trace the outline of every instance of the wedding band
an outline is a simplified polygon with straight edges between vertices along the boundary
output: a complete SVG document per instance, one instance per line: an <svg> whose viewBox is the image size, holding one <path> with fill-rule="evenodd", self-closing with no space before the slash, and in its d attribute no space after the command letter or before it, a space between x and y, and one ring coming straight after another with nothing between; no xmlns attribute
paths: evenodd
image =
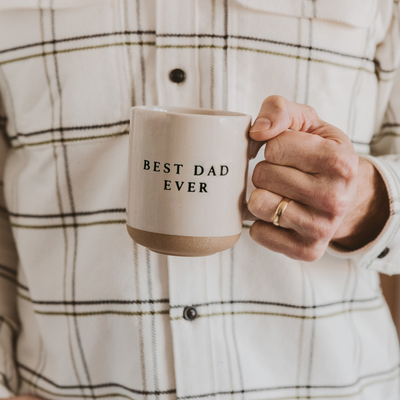
<svg viewBox="0 0 400 400"><path fill-rule="evenodd" d="M280 220L283 214L291 200L292 199L287 198L283 198L279 204L275 212L272 222L274 225L279 227L280 225Z"/></svg>

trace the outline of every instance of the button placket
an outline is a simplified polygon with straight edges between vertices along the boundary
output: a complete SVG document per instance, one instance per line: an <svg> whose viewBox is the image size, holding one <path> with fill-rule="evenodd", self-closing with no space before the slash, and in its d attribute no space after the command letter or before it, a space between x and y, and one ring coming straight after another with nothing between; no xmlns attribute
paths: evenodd
<svg viewBox="0 0 400 400"><path fill-rule="evenodd" d="M157 71L156 75L158 103L173 106L200 107L200 81L197 39L193 34L196 30L197 20L196 11L194 2L171 0L157 0L157 18L156 23L157 27L156 48L156 59ZM185 14L185 18L177 17ZM179 10L178 15L176 11Z"/></svg>

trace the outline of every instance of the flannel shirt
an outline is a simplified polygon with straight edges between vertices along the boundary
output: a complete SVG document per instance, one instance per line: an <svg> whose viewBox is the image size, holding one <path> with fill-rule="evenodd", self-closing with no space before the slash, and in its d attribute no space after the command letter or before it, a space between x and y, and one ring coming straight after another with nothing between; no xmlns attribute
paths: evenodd
<svg viewBox="0 0 400 400"><path fill-rule="evenodd" d="M0 28L1 152L0 266L0 398L26 392L47 399L180 399L260 400L325 399L400 400L399 351L395 330L380 289L378 273L400 273L400 79L395 79L400 60L399 5L387 0L0 0ZM331 248L317 263L298 262L263 248L251 240L247 225L236 247L207 258L164 257L133 243L126 231L125 222L129 110L132 105L152 104L224 109L257 115L263 99L274 93L314 107L322 119L347 132L358 152L369 158L384 178L390 200L390 217L377 239L358 251L347 253ZM169 79L170 71L178 68L186 72L186 80L178 85ZM184 308L194 306L199 316L191 322L183 318Z"/></svg>

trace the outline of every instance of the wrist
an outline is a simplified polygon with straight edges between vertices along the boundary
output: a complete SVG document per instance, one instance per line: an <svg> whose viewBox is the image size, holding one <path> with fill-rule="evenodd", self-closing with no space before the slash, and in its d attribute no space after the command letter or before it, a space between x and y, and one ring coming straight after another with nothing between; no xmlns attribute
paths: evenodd
<svg viewBox="0 0 400 400"><path fill-rule="evenodd" d="M360 158L357 191L354 199L340 226L332 239L333 244L342 248L348 251L352 251L361 248L375 239L383 229L389 217L389 200L385 184L381 176L372 163L365 159Z"/></svg>

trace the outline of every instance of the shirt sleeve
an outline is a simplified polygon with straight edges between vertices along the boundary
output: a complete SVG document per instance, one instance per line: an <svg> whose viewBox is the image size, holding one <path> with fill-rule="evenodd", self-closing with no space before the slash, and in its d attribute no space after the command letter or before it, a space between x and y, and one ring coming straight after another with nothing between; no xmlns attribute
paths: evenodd
<svg viewBox="0 0 400 400"><path fill-rule="evenodd" d="M388 221L376 239L362 248L352 252L343 251L331 245L327 251L331 254L338 257L351 259L360 267L376 270L389 275L400 274L400 149L400 74L399 70L400 58L399 6L394 3L391 25L384 40L377 48L375 57L376 73L379 82L378 89L377 119L378 123L375 129L376 133L372 138L370 145L371 155L365 156L375 167L382 177L387 189L390 205L390 213Z"/></svg>
<svg viewBox="0 0 400 400"><path fill-rule="evenodd" d="M14 354L14 347L18 325L16 301L17 270L18 260L17 253L12 234L7 210L4 197L4 168L7 156L8 149L5 132L7 120L2 109L1 98L0 101L0 398L10 398L17 389L18 382Z"/></svg>

